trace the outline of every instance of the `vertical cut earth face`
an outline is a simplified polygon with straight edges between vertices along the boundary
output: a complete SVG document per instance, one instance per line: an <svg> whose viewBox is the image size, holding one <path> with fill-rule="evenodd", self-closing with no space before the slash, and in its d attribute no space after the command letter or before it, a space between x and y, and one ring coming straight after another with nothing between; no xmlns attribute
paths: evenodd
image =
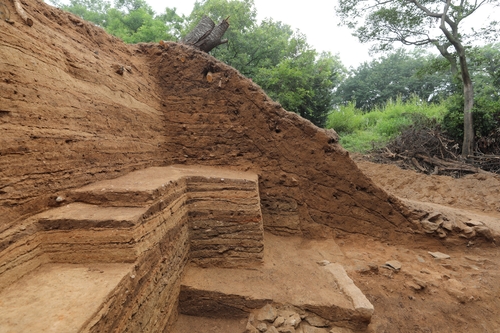
<svg viewBox="0 0 500 333"><path fill-rule="evenodd" d="M13 25L1 21L0 50L0 127L2 134L0 141L0 230L5 232L28 217L57 204L56 197L65 198L65 191L99 180L113 178L135 169L176 164L218 166L231 169L258 173L261 204L265 229L278 234L300 234L313 237L325 234L333 229L366 234L385 239L399 238L413 227L403 206L364 176L338 143L336 132L320 129L297 115L286 111L267 97L259 87L232 68L218 61L209 55L177 43L126 45L97 27L74 16L38 1L27 1L25 9L35 22L31 28L20 21ZM17 235L30 232L28 228ZM212 72L210 81L205 75Z"/></svg>

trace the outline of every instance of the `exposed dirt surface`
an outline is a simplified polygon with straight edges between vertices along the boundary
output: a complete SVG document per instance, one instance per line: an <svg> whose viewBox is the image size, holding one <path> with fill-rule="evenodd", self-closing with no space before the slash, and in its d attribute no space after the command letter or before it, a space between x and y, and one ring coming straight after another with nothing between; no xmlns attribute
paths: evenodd
<svg viewBox="0 0 500 333"><path fill-rule="evenodd" d="M336 238L336 243L341 252L337 252L334 259L343 265L350 276L376 308L367 332L500 332L500 284L500 260L499 251L495 244L476 241L444 241L437 243L433 238L423 239L403 245L393 244L362 235L344 234ZM428 176L409 170L404 170L392 165L383 165L367 162L360 158L356 158L358 166L378 184L393 194L412 200L407 202L429 211L439 209L448 213L473 217L485 222L489 216L490 226L498 228L500 224L500 215L497 209L500 198L498 191L498 177L483 179L484 175L474 175L459 179L442 176ZM219 332L243 332L245 323L237 320L233 321L201 318L180 315L175 332L199 333L213 330ZM305 266L317 260L322 251L320 246L315 256L305 250L298 260ZM383 267L386 262L396 260L402 265L399 271ZM428 252L439 252L449 255L450 259L436 259ZM295 266L290 266L289 275L294 276L301 273ZM280 242L267 242L266 247L283 246ZM277 286L282 282L276 281Z"/></svg>
<svg viewBox="0 0 500 333"><path fill-rule="evenodd" d="M11 0L4 3L11 14L9 23L0 19L0 218L0 251L16 249L16 244L27 243L38 230L23 227L23 222L38 213L59 205L57 199L72 190L100 180L112 179L134 170L177 164L221 167L237 171L248 171L257 175L264 230L277 235L316 239L326 238L336 243L341 254L335 258L374 305L375 311L368 331L376 332L500 332L500 260L495 235L488 230L500 231L500 178L488 175L475 175L457 179L440 176L427 176L388 165L378 165L360 160L356 164L339 144L336 133L318 128L269 99L259 87L232 68L201 52L175 43L127 45L91 24L37 0L25 0L22 4L34 24L28 27L16 14ZM239 332L244 322L180 316L178 332ZM146 276L154 264L162 266L154 272L160 277L170 274L176 279L182 272L163 263L164 253L157 246L143 261L139 271ZM307 266L317 259L307 249L279 279L302 274L296 266ZM187 254L177 255L173 244L184 243L185 232L167 243L170 252L182 262ZM167 296L176 295L176 285L170 290L151 284ZM440 252L449 255L449 259L435 259L428 252ZM0 255L0 269L12 263L4 261L3 251ZM281 241L268 244L269 248L280 245Z"/></svg>
<svg viewBox="0 0 500 333"><path fill-rule="evenodd" d="M173 43L126 45L100 28L37 0L28 0L22 5L35 23L30 28L13 14L14 25L0 20L0 130L0 232L7 230L27 217L56 204L55 199L65 191L104 179L114 178L131 171L148 167L178 164L215 166L253 172L258 175L265 229L276 233L302 235L310 237L322 236L333 228L348 232L364 233L385 239L404 240L409 233L420 228L410 217L409 213L401 203L381 190L359 171L344 149L338 143L338 137L333 130L320 129L271 100L258 86L235 70L207 54L184 45ZM11 13L16 13L9 0L7 4Z"/></svg>

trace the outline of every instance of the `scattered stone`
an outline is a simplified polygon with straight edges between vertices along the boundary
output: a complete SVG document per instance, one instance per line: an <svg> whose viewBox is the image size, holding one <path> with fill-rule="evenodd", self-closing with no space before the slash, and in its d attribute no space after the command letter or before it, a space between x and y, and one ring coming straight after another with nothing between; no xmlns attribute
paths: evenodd
<svg viewBox="0 0 500 333"><path fill-rule="evenodd" d="M447 237L447 233L442 229L440 227L437 231L438 236L441 238L445 238Z"/></svg>
<svg viewBox="0 0 500 333"><path fill-rule="evenodd" d="M426 282L422 280L417 278L413 278L413 282L414 282L419 285L423 289L427 287L427 283Z"/></svg>
<svg viewBox="0 0 500 333"><path fill-rule="evenodd" d="M282 316L278 316L273 323L273 326L278 327L282 326L284 324L285 320L286 319Z"/></svg>
<svg viewBox="0 0 500 333"><path fill-rule="evenodd" d="M406 280L405 285L408 287L416 291L418 291L422 290L422 287L412 281L407 281Z"/></svg>
<svg viewBox="0 0 500 333"><path fill-rule="evenodd" d="M256 327L259 332L266 332L268 329L267 325L263 322L259 322L261 323L257 324L257 327Z"/></svg>
<svg viewBox="0 0 500 333"><path fill-rule="evenodd" d="M374 307L366 297L347 274L345 270L342 265L333 263L324 267L331 273L332 273L336 281L340 288L352 301L354 307L357 313L363 318L368 321L370 320L372 316L374 311Z"/></svg>
<svg viewBox="0 0 500 333"><path fill-rule="evenodd" d="M489 241L494 241L494 236L490 228L489 228L485 226L476 226L478 227L474 227L474 230L477 234L478 235L483 237Z"/></svg>
<svg viewBox="0 0 500 333"><path fill-rule="evenodd" d="M248 322L245 329L245 333L259 333L259 332L253 325Z"/></svg>
<svg viewBox="0 0 500 333"><path fill-rule="evenodd" d="M399 261L393 260L389 261L387 261L382 267L391 269L397 271L399 271L401 269L402 265Z"/></svg>
<svg viewBox="0 0 500 333"><path fill-rule="evenodd" d="M446 230L451 232L452 231L454 226L453 222L449 221L444 221L442 225L442 228Z"/></svg>
<svg viewBox="0 0 500 333"><path fill-rule="evenodd" d="M460 236L464 238L471 238L475 236L476 234L475 230L472 228L467 226L461 229L463 233L458 236Z"/></svg>
<svg viewBox="0 0 500 333"><path fill-rule="evenodd" d="M285 319L285 321L284 325L287 326L291 326L295 328L300 324L301 320L300 315L296 313L294 313L294 314Z"/></svg>
<svg viewBox="0 0 500 333"><path fill-rule="evenodd" d="M465 222L466 225L470 227L482 226L485 224L479 221L474 221L472 220L470 221Z"/></svg>
<svg viewBox="0 0 500 333"><path fill-rule="evenodd" d="M361 264L361 265L356 266L355 271L361 274L367 274L371 272L370 268L366 265Z"/></svg>
<svg viewBox="0 0 500 333"><path fill-rule="evenodd" d="M426 233L434 233L440 226L440 225L433 222L427 221L421 221L421 224L423 228Z"/></svg>
<svg viewBox="0 0 500 333"><path fill-rule="evenodd" d="M310 325L306 323L302 323L300 329L301 329L303 333L328 333L328 330L324 328L320 328L313 326Z"/></svg>
<svg viewBox="0 0 500 333"><path fill-rule="evenodd" d="M418 261L422 263L425 263L424 257L423 259L422 257L418 255L416 256Z"/></svg>
<svg viewBox="0 0 500 333"><path fill-rule="evenodd" d="M431 212L427 219L429 221L438 224L443 223L439 220L442 220L442 214L438 212L433 212L432 214Z"/></svg>
<svg viewBox="0 0 500 333"><path fill-rule="evenodd" d="M60 203L64 201L65 199L63 197L59 196L57 197L56 197L55 201L58 203Z"/></svg>
<svg viewBox="0 0 500 333"><path fill-rule="evenodd" d="M429 252L431 251L427 252L432 256L437 259L450 259L450 256L446 254L439 252Z"/></svg>
<svg viewBox="0 0 500 333"><path fill-rule="evenodd" d="M331 263L327 260L321 260L323 261L318 261L317 264L321 266L325 266Z"/></svg>
<svg viewBox="0 0 500 333"><path fill-rule="evenodd" d="M279 328L278 327L278 332L281 333L296 333L296 331L294 327L290 326L283 326Z"/></svg>
<svg viewBox="0 0 500 333"><path fill-rule="evenodd" d="M426 288L426 283L423 281L415 278L411 281L409 281L405 282L405 285L410 288L416 291L420 291Z"/></svg>
<svg viewBox="0 0 500 333"><path fill-rule="evenodd" d="M305 321L309 324L316 327L327 327L329 326L329 322L325 319L314 314L310 313L305 317Z"/></svg>
<svg viewBox="0 0 500 333"><path fill-rule="evenodd" d="M272 322L276 319L277 315L277 313L276 309L269 304L266 304L264 307L259 310L256 314L256 319L259 321L265 321Z"/></svg>
<svg viewBox="0 0 500 333"><path fill-rule="evenodd" d="M373 273L378 273L378 271L379 269L377 264L375 263L369 263L368 266Z"/></svg>
<svg viewBox="0 0 500 333"><path fill-rule="evenodd" d="M277 327L271 326L269 327L268 328L267 333L278 333L278 330L275 328Z"/></svg>
<svg viewBox="0 0 500 333"><path fill-rule="evenodd" d="M431 274L428 270L422 269L420 272L424 274Z"/></svg>

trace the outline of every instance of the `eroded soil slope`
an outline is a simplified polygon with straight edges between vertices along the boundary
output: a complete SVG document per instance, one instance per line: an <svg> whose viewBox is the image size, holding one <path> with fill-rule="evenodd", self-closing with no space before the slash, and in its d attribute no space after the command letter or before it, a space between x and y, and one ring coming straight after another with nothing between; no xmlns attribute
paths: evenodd
<svg viewBox="0 0 500 333"><path fill-rule="evenodd" d="M24 1L25 9L34 22L32 28L22 22L9 1L12 24L0 20L0 129L0 231L7 229L29 216L58 204L56 197L66 197L66 191L102 179L113 178L130 171L147 167L176 164L209 165L258 173L264 225L265 229L280 234L305 235L311 237L328 235L334 230L369 234L379 238L403 240L420 228L400 201L388 195L363 175L339 144L336 133L318 128L269 99L259 87L236 71L207 54L177 43L126 45L97 27L74 16L36 0Z"/></svg>

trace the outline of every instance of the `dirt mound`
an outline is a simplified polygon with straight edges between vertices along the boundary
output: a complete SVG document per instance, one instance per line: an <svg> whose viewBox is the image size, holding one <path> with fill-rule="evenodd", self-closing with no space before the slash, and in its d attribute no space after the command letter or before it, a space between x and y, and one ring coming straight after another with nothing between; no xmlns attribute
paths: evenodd
<svg viewBox="0 0 500 333"><path fill-rule="evenodd" d="M500 177L492 174L473 174L457 179L447 176L431 175L427 175L410 170L404 170L395 165L387 164L379 164L366 161L360 158L356 158L357 164L363 172L373 180L381 187L400 198L428 202L468 210L473 210L481 212L496 213L500 213L500 203L497 199L500 194Z"/></svg>
<svg viewBox="0 0 500 333"><path fill-rule="evenodd" d="M135 169L173 164L212 165L258 173L265 228L275 233L323 236L331 233L331 227L341 231L364 233L383 238L399 238L418 226L408 220L408 213L398 200L386 194L363 175L338 143L335 132L320 129L295 114L286 111L267 97L259 87L232 68L201 52L176 43L126 45L97 27L74 16L37 1L27 1L24 7L35 23L31 28L14 16L15 23L0 22L1 30L0 92L2 137L0 147L0 205L2 219L0 226L4 230L19 220L56 204L55 198L69 189L102 179L112 178Z"/></svg>

